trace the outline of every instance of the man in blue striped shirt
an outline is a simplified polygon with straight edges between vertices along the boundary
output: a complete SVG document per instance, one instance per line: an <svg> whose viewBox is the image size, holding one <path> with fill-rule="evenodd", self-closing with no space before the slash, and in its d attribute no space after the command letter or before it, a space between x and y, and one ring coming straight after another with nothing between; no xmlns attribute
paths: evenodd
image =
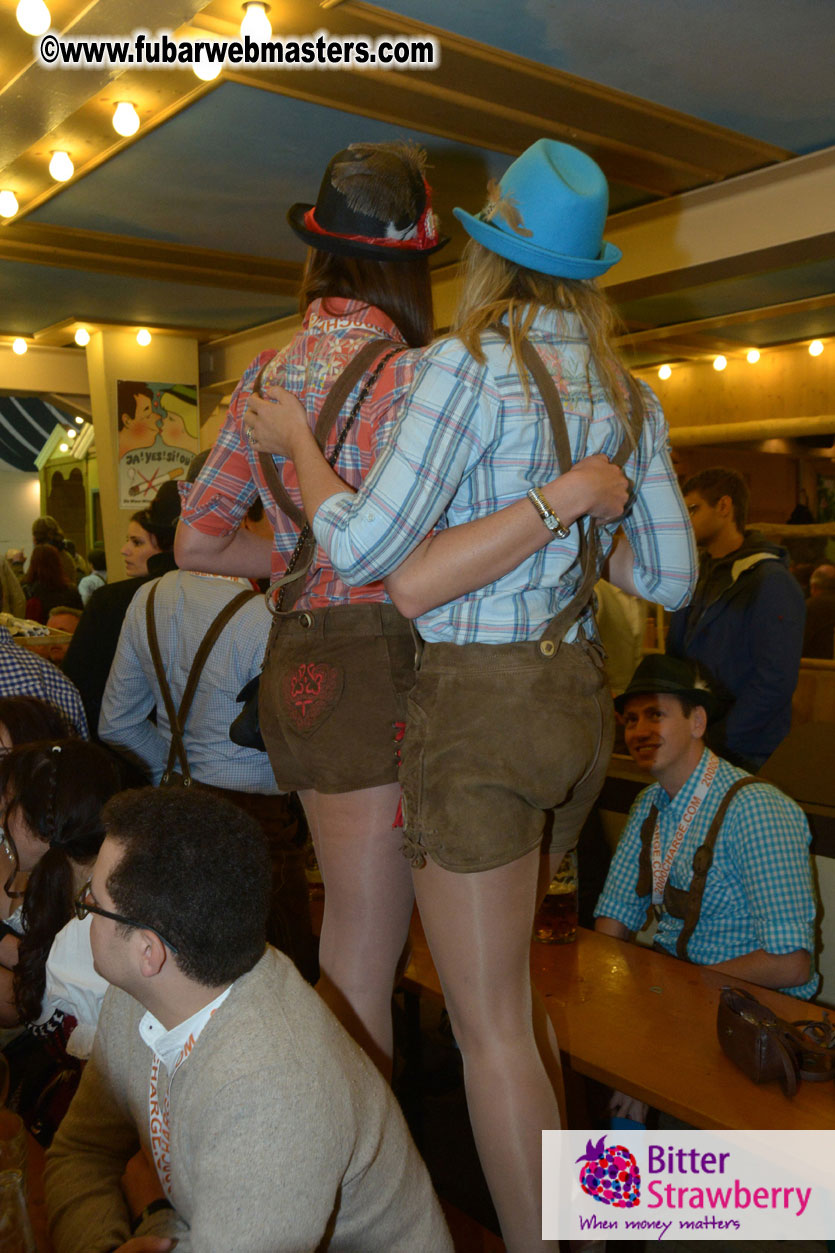
<svg viewBox="0 0 835 1253"><path fill-rule="evenodd" d="M772 785L756 780L738 787L723 815L719 812L731 787L752 777L711 753L703 743L707 722L719 705L690 662L654 654L644 659L616 705L624 718L626 743L633 759L657 780L640 794L631 810L595 911L597 930L627 940L643 927L651 905L659 918L655 946L693 962L802 998L811 998L819 984L813 958L816 906L809 855L810 831L801 808ZM694 854L713 840L713 850L705 876L694 868Z"/></svg>

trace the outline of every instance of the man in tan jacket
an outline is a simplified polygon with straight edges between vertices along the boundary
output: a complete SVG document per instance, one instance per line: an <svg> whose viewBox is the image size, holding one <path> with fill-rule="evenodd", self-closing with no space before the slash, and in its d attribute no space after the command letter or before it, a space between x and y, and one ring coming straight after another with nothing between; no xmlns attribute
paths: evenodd
<svg viewBox="0 0 835 1253"><path fill-rule="evenodd" d="M428 1176L394 1099L379 1073L283 955L263 944L270 885L270 861L262 834L250 817L225 801L184 789L165 788L122 793L105 808L106 840L77 908L93 914L91 941L96 967L109 982L92 1056L79 1089L49 1153L46 1174L47 1205L55 1253L164 1253L176 1238L178 1253L270 1253L325 1249L375 1253L451 1253L452 1245ZM120 1182L126 1164L140 1143L158 1178L157 1196L139 1215L131 1213Z"/></svg>

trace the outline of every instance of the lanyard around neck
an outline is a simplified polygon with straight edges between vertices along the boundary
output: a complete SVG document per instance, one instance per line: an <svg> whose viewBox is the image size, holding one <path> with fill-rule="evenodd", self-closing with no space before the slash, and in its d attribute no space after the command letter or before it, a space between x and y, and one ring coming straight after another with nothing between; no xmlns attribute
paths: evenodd
<svg viewBox="0 0 835 1253"><path fill-rule="evenodd" d="M719 758L710 751L693 794L685 809L666 854L662 860L661 853L660 816L656 819L651 848L652 884L652 904L659 907L663 901L664 891L672 865L685 836L697 814L715 777L719 764Z"/></svg>

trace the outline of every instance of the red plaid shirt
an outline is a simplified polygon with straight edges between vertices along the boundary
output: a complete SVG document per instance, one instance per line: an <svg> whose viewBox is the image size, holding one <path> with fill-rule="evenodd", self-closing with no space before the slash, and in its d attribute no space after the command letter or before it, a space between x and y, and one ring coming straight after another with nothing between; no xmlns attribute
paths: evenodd
<svg viewBox="0 0 835 1253"><path fill-rule="evenodd" d="M325 312L319 299L307 309L302 328L284 350L262 352L248 367L234 393L222 431L182 510L182 522L209 535L228 535L238 529L250 506L260 496L274 533L271 569L273 583L283 575L298 538L298 528L276 504L266 484L257 454L245 438L242 415L260 369L266 365L261 386L282 385L303 399L312 428L332 384L358 350L372 338L389 338L394 346L405 342L390 318L377 308L347 299L330 299ZM397 355L386 365L352 427L334 469L353 488L361 484L388 439L408 392L420 350L408 350ZM336 574L325 551L318 545L302 593L294 604L301 608L319 608L334 604L388 600L381 580L359 587L350 587ZM278 456L274 460L290 497L302 507L294 466ZM361 380L351 393L326 443L325 454L331 451L362 386Z"/></svg>

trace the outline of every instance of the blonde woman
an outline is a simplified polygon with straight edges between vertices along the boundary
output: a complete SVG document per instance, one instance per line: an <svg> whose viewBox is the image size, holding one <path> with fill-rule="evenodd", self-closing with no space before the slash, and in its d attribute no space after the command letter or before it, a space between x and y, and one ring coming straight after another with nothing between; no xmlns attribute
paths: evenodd
<svg viewBox="0 0 835 1253"><path fill-rule="evenodd" d="M596 163L574 147L541 139L512 164L479 217L455 210L470 235L457 331L423 353L402 418L358 494L349 495L324 462L290 397L256 408L255 431L293 460L316 536L347 583L383 577L401 611L415 617L425 647L408 708L401 772L406 854L412 865L418 904L463 1060L468 1104L481 1160L510 1253L558 1247L541 1239L540 1131L559 1126L553 1035L532 1003L528 949L538 890L577 836L603 781L611 748L613 719L590 602L594 579L611 549L616 519L598 524L581 500L582 470L623 459L631 490L622 523L628 541L612 554L610 575L626 589L674 608L688 600L695 578L695 547L669 458L666 424L651 391L638 389L618 362L610 340L611 314L592 281L620 258L619 250L602 240L609 190ZM439 523L443 529L430 542L419 543ZM582 464L568 475L568 459Z"/></svg>

